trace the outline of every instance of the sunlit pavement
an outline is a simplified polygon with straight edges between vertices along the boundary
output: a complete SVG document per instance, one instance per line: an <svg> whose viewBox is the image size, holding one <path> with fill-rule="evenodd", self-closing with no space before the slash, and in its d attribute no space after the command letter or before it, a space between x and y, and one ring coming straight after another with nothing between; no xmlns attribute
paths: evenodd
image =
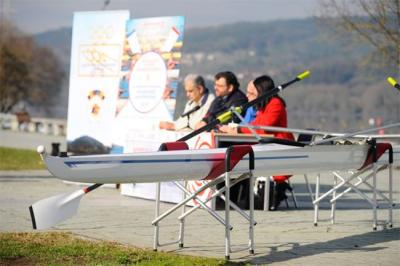
<svg viewBox="0 0 400 266"><path fill-rule="evenodd" d="M255 218L258 223L255 229L255 255L249 255L247 251L232 253L231 258L235 261L245 261L256 264L271 263L277 265L397 265L400 260L400 212L397 205L394 211L394 227L388 230L379 225L377 232L372 230L372 212L369 204L353 192L337 203L336 222L333 226L328 220L330 213L328 199L321 204L320 221L316 228L313 224L314 214L309 196L306 192L303 176L293 176L291 180L296 192L299 209L294 209L291 200L289 209L283 208L275 212L255 211ZM70 231L85 238L110 240L140 247L152 249L154 229L150 222L154 219L154 202L120 195L120 190L113 188L100 188L83 197L78 215L51 230ZM39 171L0 171L0 231L33 231L28 208L35 201L61 193L70 192L80 189L78 185L65 183L50 176L46 170ZM204 211L200 209L186 219L184 249L179 249L177 245L164 246L160 250L185 254L224 258L224 227ZM15 146L33 149L40 144L48 145L52 142L60 142L65 146L65 139L45 136L0 131L1 137L0 146ZM248 242L248 223L232 210L231 215L233 250L245 247ZM161 242L170 242L177 238L179 230L177 218L179 211L161 222ZM394 200L397 204L400 199L400 169L394 171ZM333 179L331 175L324 174L321 179L321 191L327 191L332 185ZM378 188L387 188L387 178L381 172L378 179ZM387 219L387 210L382 210L377 214L380 220ZM172 204L162 204L162 211L170 208ZM315 176L309 176L312 186L315 181Z"/></svg>
<svg viewBox="0 0 400 266"><path fill-rule="evenodd" d="M372 212L368 204L353 192L343 200L338 202L336 216L337 222L333 226L328 220L330 213L327 201L322 204L320 214L321 220L316 228L313 224L313 210L301 176L293 176L292 180L300 206L298 210L293 208L293 203L289 201L291 208L273 212L255 211L255 217L258 223L255 229L255 255L249 255L247 251L232 253L231 258L236 261L248 261L252 263L272 263L276 265L319 265L323 264L358 265L395 265L400 258L400 213L397 206L394 212L394 228L384 230L381 225L376 232L372 230ZM86 238L111 240L144 248L152 248L153 238L153 228L150 224L154 217L154 202L120 195L118 188L100 188L86 195L81 201L80 209L77 216L52 229L58 231L70 231ZM79 189L76 184L67 184L50 176L45 171L15 172L1 171L0 176L0 231L33 231L28 209L31 204L41 199L54 195ZM160 249L185 254L224 258L224 227L201 209L187 218L185 230L185 247L180 249L174 244ZM233 226L232 239L234 249L244 248L247 243L247 233L248 225L242 217L232 211L231 222ZM179 227L176 217L181 213L178 212L161 223L161 242L170 242L177 238ZM400 170L395 170L395 201L399 202L399 178ZM326 191L332 181L331 176L323 175L321 189ZM387 218L387 210L379 212L378 218L383 219ZM382 186L386 179L380 176L378 185ZM173 205L162 204L163 211Z"/></svg>

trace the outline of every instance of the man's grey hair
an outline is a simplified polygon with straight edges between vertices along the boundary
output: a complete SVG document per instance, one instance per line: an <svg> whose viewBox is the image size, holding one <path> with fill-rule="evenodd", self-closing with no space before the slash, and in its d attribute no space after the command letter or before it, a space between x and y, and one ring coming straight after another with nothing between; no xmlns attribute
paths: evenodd
<svg viewBox="0 0 400 266"><path fill-rule="evenodd" d="M187 83L185 82L191 81L197 86L203 86L201 87L206 88L204 78L201 76L197 74L188 74L185 78L184 82Z"/></svg>

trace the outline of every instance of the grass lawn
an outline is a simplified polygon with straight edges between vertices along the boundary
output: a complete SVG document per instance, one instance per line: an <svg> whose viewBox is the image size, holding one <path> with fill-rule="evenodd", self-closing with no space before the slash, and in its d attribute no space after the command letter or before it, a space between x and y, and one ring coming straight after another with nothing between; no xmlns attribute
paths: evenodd
<svg viewBox="0 0 400 266"><path fill-rule="evenodd" d="M50 232L44 233L0 233L0 265L133 265L229 265L238 265L238 264L210 258L187 256L169 253L140 249L119 244L114 242L102 241L90 241L79 238L69 233Z"/></svg>
<svg viewBox="0 0 400 266"><path fill-rule="evenodd" d="M82 239L70 233L50 232L37 232L39 233L17 232L0 232L0 265L241 265L237 263L227 262L225 260L181 255L172 253L159 252L123 245L115 242L103 241L91 241ZM45 169L44 165L37 151L0 147L0 170L24 170Z"/></svg>
<svg viewBox="0 0 400 266"><path fill-rule="evenodd" d="M31 150L19 149L0 147L0 170L32 170L45 169L44 164L41 159L39 155L36 151Z"/></svg>

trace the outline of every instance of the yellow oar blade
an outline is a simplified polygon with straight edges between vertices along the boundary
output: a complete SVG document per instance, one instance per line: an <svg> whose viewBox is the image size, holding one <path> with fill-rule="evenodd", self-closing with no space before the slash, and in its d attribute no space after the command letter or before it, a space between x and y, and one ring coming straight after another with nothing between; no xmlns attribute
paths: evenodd
<svg viewBox="0 0 400 266"><path fill-rule="evenodd" d="M388 83L393 86L393 87L398 89L400 92L400 84L393 78L389 76L387 79Z"/></svg>
<svg viewBox="0 0 400 266"><path fill-rule="evenodd" d="M297 78L300 80L304 80L302 79L306 78L310 76L310 71L308 70L298 75Z"/></svg>
<svg viewBox="0 0 400 266"><path fill-rule="evenodd" d="M395 86L397 83L397 82L394 78L390 77L388 77L387 80L394 88Z"/></svg>

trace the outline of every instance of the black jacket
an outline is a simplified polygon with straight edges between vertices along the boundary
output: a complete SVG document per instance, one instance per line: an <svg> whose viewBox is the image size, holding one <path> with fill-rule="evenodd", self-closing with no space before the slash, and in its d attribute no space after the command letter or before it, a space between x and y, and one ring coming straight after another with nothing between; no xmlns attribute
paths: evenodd
<svg viewBox="0 0 400 266"><path fill-rule="evenodd" d="M230 107L235 106L235 107L240 106L248 102L248 100L246 96L243 92L238 89L229 94L227 97L222 97L220 96L215 98L210 107L207 113L203 119L202 120L207 123L208 123L214 119L220 114L228 110L229 110ZM240 121L237 117L233 117L235 122L239 122ZM244 115L246 110L242 110L242 115Z"/></svg>

